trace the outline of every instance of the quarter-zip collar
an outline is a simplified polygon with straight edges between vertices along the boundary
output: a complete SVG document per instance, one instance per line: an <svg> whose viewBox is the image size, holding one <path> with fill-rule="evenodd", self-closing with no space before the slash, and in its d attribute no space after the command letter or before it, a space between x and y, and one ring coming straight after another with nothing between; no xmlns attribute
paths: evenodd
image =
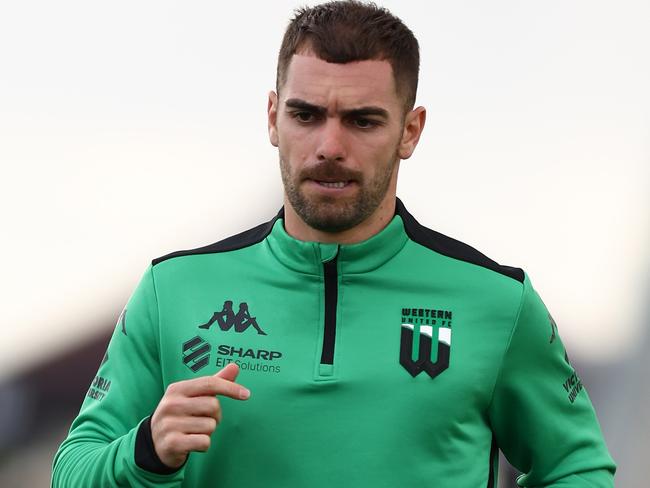
<svg viewBox="0 0 650 488"><path fill-rule="evenodd" d="M381 266L397 254L405 244L408 239L402 219L399 215L395 215L388 225L378 233L366 240L359 243L350 244L323 243L298 240L287 234L284 225L283 211L280 211L271 231L266 240L274 256L286 266L296 271L316 275L322 274L322 265L338 256L338 264L339 272L344 274L368 272Z"/></svg>

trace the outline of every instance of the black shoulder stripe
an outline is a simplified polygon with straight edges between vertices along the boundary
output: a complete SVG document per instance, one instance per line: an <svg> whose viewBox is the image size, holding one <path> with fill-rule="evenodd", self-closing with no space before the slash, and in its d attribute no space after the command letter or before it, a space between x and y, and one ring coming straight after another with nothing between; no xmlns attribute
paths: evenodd
<svg viewBox="0 0 650 488"><path fill-rule="evenodd" d="M191 250L183 250L174 252L152 260L152 265L154 266L169 259L183 256L203 254L218 253L232 251L251 246L264 240L269 234L276 221L284 216L284 212L282 208L275 217L271 220L246 231L209 245Z"/></svg>
<svg viewBox="0 0 650 488"><path fill-rule="evenodd" d="M396 214L400 216L404 222L405 230L410 239L434 251L449 257L460 260L486 268L514 279L523 283L524 279L524 271L518 268L500 265L472 247L466 244L432 230L421 225L406 209L401 201L397 198L396 209Z"/></svg>

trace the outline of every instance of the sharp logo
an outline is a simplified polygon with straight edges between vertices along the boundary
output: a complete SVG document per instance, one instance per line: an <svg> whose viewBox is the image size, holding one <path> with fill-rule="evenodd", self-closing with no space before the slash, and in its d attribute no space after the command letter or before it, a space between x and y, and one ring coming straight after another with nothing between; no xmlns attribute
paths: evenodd
<svg viewBox="0 0 650 488"><path fill-rule="evenodd" d="M399 361L409 374L415 377L424 371L433 379L449 367L451 339L451 333L452 311L417 308L402 308L402 316L400 350L400 356ZM437 359L433 363L431 356L434 330L437 330ZM419 328L417 360L413 359L414 336L416 328Z"/></svg>
<svg viewBox="0 0 650 488"><path fill-rule="evenodd" d="M182 347L183 361L184 364L195 373L204 367L209 363L211 346L199 336L195 336L195 337L183 343Z"/></svg>
<svg viewBox="0 0 650 488"><path fill-rule="evenodd" d="M233 309L233 303L230 299L224 302L222 310L214 313L208 322L198 326L199 328L208 329L216 322L219 327L222 331L229 331L233 326L236 333L241 333L252 327L262 336L267 334L261 329L256 320L256 317L251 317L248 307L248 304L244 302L240 303L236 314Z"/></svg>

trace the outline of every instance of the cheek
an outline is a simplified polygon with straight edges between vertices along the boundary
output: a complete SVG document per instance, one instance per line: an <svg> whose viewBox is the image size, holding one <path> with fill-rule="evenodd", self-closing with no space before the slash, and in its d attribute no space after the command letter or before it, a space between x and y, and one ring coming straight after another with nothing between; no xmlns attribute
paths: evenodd
<svg viewBox="0 0 650 488"><path fill-rule="evenodd" d="M294 168L301 166L310 161L310 144L309 137L304 134L294 133L291 131L279 131L279 142L278 146L281 157Z"/></svg>
<svg viewBox="0 0 650 488"><path fill-rule="evenodd" d="M396 152L397 146L394 140L390 139L390 140L375 141L371 144L363 144L357 146L360 161L372 162L371 169L372 173L376 173L386 166L392 163L394 156Z"/></svg>

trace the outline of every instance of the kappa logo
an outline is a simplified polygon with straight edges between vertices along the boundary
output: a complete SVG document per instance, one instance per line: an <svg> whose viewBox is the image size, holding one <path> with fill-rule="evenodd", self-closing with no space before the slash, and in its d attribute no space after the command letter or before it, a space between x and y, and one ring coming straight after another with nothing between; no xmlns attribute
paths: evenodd
<svg viewBox="0 0 650 488"><path fill-rule="evenodd" d="M196 336L182 344L183 363L195 373L204 367L209 363L211 346L199 336Z"/></svg>
<svg viewBox="0 0 650 488"><path fill-rule="evenodd" d="M234 327L235 332L242 333L250 327L253 327L261 335L267 335L260 327L257 322L255 317L251 317L247 303L243 302L239 304L239 309L236 314L233 310L233 303L230 299L224 302L223 308L220 312L215 312L208 322L197 327L208 330L216 321L221 331L227 331Z"/></svg>
<svg viewBox="0 0 650 488"><path fill-rule="evenodd" d="M445 310L414 308L402 308L401 340L400 347L400 364L414 377L424 371L433 379L449 367L451 339L452 312ZM414 335L416 326L419 330L418 339L418 359L413 361L413 353ZM437 357L434 363L431 358L434 329L437 329Z"/></svg>

